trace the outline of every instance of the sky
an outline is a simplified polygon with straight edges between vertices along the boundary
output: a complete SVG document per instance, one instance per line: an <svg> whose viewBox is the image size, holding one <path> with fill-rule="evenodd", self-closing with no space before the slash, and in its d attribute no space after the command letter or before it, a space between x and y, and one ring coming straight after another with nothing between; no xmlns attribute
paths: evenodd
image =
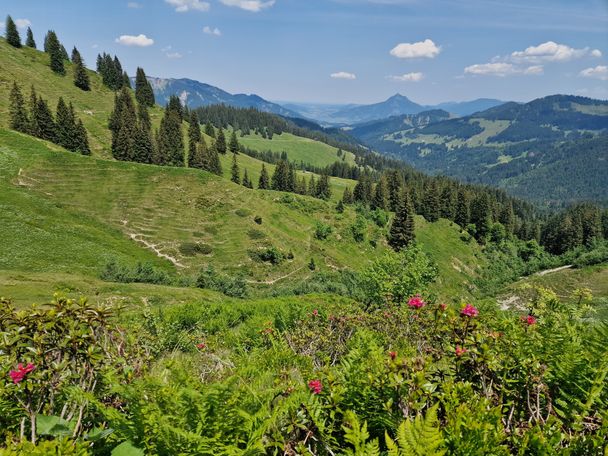
<svg viewBox="0 0 608 456"><path fill-rule="evenodd" d="M0 21L10 13L24 35L29 24L40 47L47 29L54 29L67 49L77 46L89 67L94 67L96 55L104 51L118 56L125 68L132 76L139 65L151 76L194 79L217 86L232 93L255 93L269 100L326 103L374 103L400 93L421 104L488 98L523 101L558 93L608 99L608 0L136 0L0 0Z"/></svg>

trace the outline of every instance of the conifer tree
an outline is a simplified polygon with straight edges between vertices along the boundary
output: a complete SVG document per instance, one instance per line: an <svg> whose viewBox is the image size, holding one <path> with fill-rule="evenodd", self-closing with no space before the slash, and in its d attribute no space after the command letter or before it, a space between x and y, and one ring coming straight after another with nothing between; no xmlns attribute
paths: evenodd
<svg viewBox="0 0 608 456"><path fill-rule="evenodd" d="M158 136L158 154L161 161L160 164L174 166L184 166L184 152L183 139L181 129L181 120L177 112L173 110L166 110L159 129Z"/></svg>
<svg viewBox="0 0 608 456"><path fill-rule="evenodd" d="M259 180L258 183L258 188L264 190L266 190L270 188L269 176L266 168L264 164L262 164L262 167Z"/></svg>
<svg viewBox="0 0 608 456"><path fill-rule="evenodd" d="M197 150L197 146L202 136L198 117L194 111L192 111L189 118L188 141L188 154L189 160L196 154Z"/></svg>
<svg viewBox="0 0 608 456"><path fill-rule="evenodd" d="M8 44L16 48L20 48L22 45L20 36L17 27L15 23L9 14L6 19L6 25L5 23L6 31L5 36Z"/></svg>
<svg viewBox="0 0 608 456"><path fill-rule="evenodd" d="M28 105L30 114L29 119L29 126L28 131L31 135L36 137L40 137L40 133L39 128L36 122L35 114L37 107L38 98L35 89L34 85L31 85L29 101Z"/></svg>
<svg viewBox="0 0 608 456"><path fill-rule="evenodd" d="M182 104L179 98L175 95L171 95L168 102L166 106L166 111L171 111L177 114L177 115L180 120L180 121L184 120L184 113Z"/></svg>
<svg viewBox="0 0 608 456"><path fill-rule="evenodd" d="M154 152L153 143L150 129L144 125L140 120L138 127L135 131L135 135L133 139L133 148L131 156L134 161L141 163L151 163L153 158Z"/></svg>
<svg viewBox="0 0 608 456"><path fill-rule="evenodd" d="M72 53L72 58L74 73L74 85L82 90L86 91L90 91L90 82L89 77L80 54L76 47L74 47Z"/></svg>
<svg viewBox="0 0 608 456"><path fill-rule="evenodd" d="M222 128L219 128L218 131L216 140L215 144L216 150L218 153L223 155L226 154L227 149L225 136Z"/></svg>
<svg viewBox="0 0 608 456"><path fill-rule="evenodd" d="M28 133L30 129L30 123L25 105L25 101L20 89L16 82L14 82L9 97L9 108L10 128L16 131L24 133Z"/></svg>
<svg viewBox="0 0 608 456"><path fill-rule="evenodd" d="M137 117L134 104L129 91L125 88L115 95L115 106L109 120L109 127L112 133L112 154L116 160L131 161L135 158L134 142L137 128Z"/></svg>
<svg viewBox="0 0 608 456"><path fill-rule="evenodd" d="M399 207L401 202L402 190L404 184L402 175L396 170L392 170L388 172L387 181L389 208L391 211L396 212Z"/></svg>
<svg viewBox="0 0 608 456"><path fill-rule="evenodd" d="M296 187L296 174L294 165L290 162L288 162L288 176L287 185L285 191L292 192L294 192Z"/></svg>
<svg viewBox="0 0 608 456"><path fill-rule="evenodd" d="M271 184L271 189L279 191L289 191L289 176L290 172L288 163L284 160L279 160L276 166L275 171L272 177Z"/></svg>
<svg viewBox="0 0 608 456"><path fill-rule="evenodd" d="M55 121L56 125L55 134L55 143L69 150L75 150L76 142L76 125L74 115L65 103L62 97L59 97L56 112Z"/></svg>
<svg viewBox="0 0 608 456"><path fill-rule="evenodd" d="M328 174L322 174L317 183L315 191L315 196L321 199L328 200L331 196L331 189Z"/></svg>
<svg viewBox="0 0 608 456"><path fill-rule="evenodd" d="M373 193L372 189L372 185L371 178L367 171L360 176L358 181L354 189L353 194L353 198L355 202L359 202L364 204L368 204L371 202Z"/></svg>
<svg viewBox="0 0 608 456"><path fill-rule="evenodd" d="M513 233L515 226L515 217L512 202L509 202L504 205L499 215L499 221L505 228L508 233Z"/></svg>
<svg viewBox="0 0 608 456"><path fill-rule="evenodd" d="M126 71L123 71L122 78L122 86L127 88L130 89L132 88L130 79Z"/></svg>
<svg viewBox="0 0 608 456"><path fill-rule="evenodd" d="M76 124L76 131L75 129L76 137L75 150L80 152L83 155L89 155L91 154L89 145L88 141L87 132L81 119L78 119L78 122Z"/></svg>
<svg viewBox="0 0 608 456"><path fill-rule="evenodd" d="M470 214L469 203L467 195L465 191L461 189L458 193L456 211L454 220L461 228L465 228L469 224L470 218Z"/></svg>
<svg viewBox="0 0 608 456"><path fill-rule="evenodd" d="M455 199L456 195L452 185L446 185L441 193L440 202L440 216L450 220L454 220L456 208L456 201Z"/></svg>
<svg viewBox="0 0 608 456"><path fill-rule="evenodd" d="M207 123L205 126L205 134L210 137L215 138L216 136L215 130L212 124L211 123Z"/></svg>
<svg viewBox="0 0 608 456"><path fill-rule="evenodd" d="M237 184L241 184L240 172L239 167L237 161L236 154L233 154L232 156L231 177L231 181Z"/></svg>
<svg viewBox="0 0 608 456"><path fill-rule="evenodd" d="M209 171L217 175L222 176L223 172L219 156L214 144L213 146L208 149L209 153L208 164Z"/></svg>
<svg viewBox="0 0 608 456"><path fill-rule="evenodd" d="M191 143L189 143L189 159L188 163L189 167L211 171L210 167L209 158L209 152L204 138L201 138L201 140L195 144L195 148L193 152L191 149Z"/></svg>
<svg viewBox="0 0 608 456"><path fill-rule="evenodd" d="M251 180L249 179L247 169L245 169L244 172L243 176L242 185L248 188L252 189L253 187Z"/></svg>
<svg viewBox="0 0 608 456"><path fill-rule="evenodd" d="M352 204L353 202L353 197L352 192L350 189L350 187L346 187L343 193L343 196L341 202L342 200L344 204Z"/></svg>
<svg viewBox="0 0 608 456"><path fill-rule="evenodd" d="M395 251L399 251L409 246L415 240L414 225L414 212L409 195L405 194L402 200L401 204L396 213L391 226L388 239L388 243Z"/></svg>
<svg viewBox="0 0 608 456"><path fill-rule="evenodd" d="M120 90L123 86L123 71L122 66L117 56L114 56L113 63L111 67L111 75L112 87L116 90Z"/></svg>
<svg viewBox="0 0 608 456"><path fill-rule="evenodd" d="M298 194L302 195L306 195L307 193L307 184L305 176L302 176L298 181L297 179L295 192Z"/></svg>
<svg viewBox="0 0 608 456"><path fill-rule="evenodd" d="M436 222L439 218L440 210L440 206L438 190L437 185L433 181L427 188L422 207L422 214L428 222Z"/></svg>
<svg viewBox="0 0 608 456"><path fill-rule="evenodd" d="M144 105L148 107L152 107L155 103L154 93L152 87L145 74L143 68L138 67L136 72L135 85L135 92L136 98L139 103Z"/></svg>
<svg viewBox="0 0 608 456"><path fill-rule="evenodd" d="M230 139L229 143L228 148L229 151L234 154L238 154L239 148L239 146L236 134L234 130L233 129Z"/></svg>
<svg viewBox="0 0 608 456"><path fill-rule="evenodd" d="M137 115L141 128L142 128L148 132L151 132L151 121L150 116L147 109L145 105L139 104L138 105L138 111Z"/></svg>
<svg viewBox="0 0 608 456"><path fill-rule="evenodd" d="M50 67L52 71L58 74L63 75L65 74L64 59L62 48L63 47L60 43L56 34L54 31L50 30L47 34L45 40L45 52L49 53L50 59Z"/></svg>
<svg viewBox="0 0 608 456"><path fill-rule="evenodd" d="M316 194L316 189L317 187L315 178L314 174L311 174L308 184L308 186L306 194L311 196L315 196Z"/></svg>
<svg viewBox="0 0 608 456"><path fill-rule="evenodd" d="M69 56L66 49L63 44L60 43L60 47L61 57L63 61L70 61Z"/></svg>
<svg viewBox="0 0 608 456"><path fill-rule="evenodd" d="M372 202L372 208L377 209L388 210L388 192L386 180L383 176L376 185L374 195Z"/></svg>
<svg viewBox="0 0 608 456"><path fill-rule="evenodd" d="M489 232L492 224L490 202L487 193L483 192L478 195L473 201L471 205L470 216L470 222L476 225L476 238L481 241L485 239Z"/></svg>
<svg viewBox="0 0 608 456"><path fill-rule="evenodd" d="M55 132L55 122L51 111L46 101L40 97L37 100L36 107L32 115L35 125L36 125L35 130L40 138L48 141L55 142L56 137Z"/></svg>
<svg viewBox="0 0 608 456"><path fill-rule="evenodd" d="M36 44L34 38L33 33L30 27L28 27L27 32L26 42L26 46L31 48L36 49Z"/></svg>

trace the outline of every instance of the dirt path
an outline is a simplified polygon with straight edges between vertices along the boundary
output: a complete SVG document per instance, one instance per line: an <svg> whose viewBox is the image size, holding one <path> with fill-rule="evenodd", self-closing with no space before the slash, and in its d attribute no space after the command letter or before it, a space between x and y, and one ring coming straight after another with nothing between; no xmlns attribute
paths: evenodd
<svg viewBox="0 0 608 456"><path fill-rule="evenodd" d="M279 281L284 279L290 276L303 269L305 267L301 267L283 276L276 278L272 280L263 281L259 281L247 280L247 283L254 284L272 285Z"/></svg>
<svg viewBox="0 0 608 456"><path fill-rule="evenodd" d="M179 262L176 258L161 252L156 245L149 242L142 238L143 235L137 234L129 234L130 238L135 241L143 244L149 249L153 251L158 257L166 259L175 265L176 267L185 268L185 266Z"/></svg>
<svg viewBox="0 0 608 456"><path fill-rule="evenodd" d="M556 268L544 270L536 273L536 275L541 276L542 276L553 273L563 270L572 268L574 266L572 265L566 265L564 266L563 266Z"/></svg>

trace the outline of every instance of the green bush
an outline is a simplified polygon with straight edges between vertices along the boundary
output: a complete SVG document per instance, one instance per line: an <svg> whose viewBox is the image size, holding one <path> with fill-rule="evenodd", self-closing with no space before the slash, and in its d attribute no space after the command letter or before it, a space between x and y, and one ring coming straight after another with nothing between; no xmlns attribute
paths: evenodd
<svg viewBox="0 0 608 456"><path fill-rule="evenodd" d="M230 297L243 298L247 297L248 293L247 283L243 276L239 275L232 277L217 273L212 266L209 266L200 273L196 280L196 286L199 288L204 288L220 292Z"/></svg>
<svg viewBox="0 0 608 456"><path fill-rule="evenodd" d="M145 283L171 285L174 281L168 274L149 263L142 263L138 262L134 267L119 263L114 258L106 263L100 274L100 278L105 281L111 282L130 283Z"/></svg>
<svg viewBox="0 0 608 456"><path fill-rule="evenodd" d="M326 224L321 222L316 222L315 227L314 237L319 240L324 240L328 238L331 234L333 230L331 226L331 225Z"/></svg>
<svg viewBox="0 0 608 456"><path fill-rule="evenodd" d="M180 252L184 255L189 256L195 256L198 254L207 255L212 253L212 248L210 245L202 243L182 243L179 248Z"/></svg>
<svg viewBox="0 0 608 456"><path fill-rule="evenodd" d="M285 259L285 255L277 248L273 246L265 248L256 250L249 250L249 255L252 260L259 262L267 262L273 265L280 265Z"/></svg>

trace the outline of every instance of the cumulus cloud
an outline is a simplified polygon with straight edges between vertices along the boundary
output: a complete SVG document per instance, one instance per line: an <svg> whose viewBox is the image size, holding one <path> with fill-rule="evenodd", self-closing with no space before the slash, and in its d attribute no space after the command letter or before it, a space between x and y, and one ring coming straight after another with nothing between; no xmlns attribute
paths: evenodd
<svg viewBox="0 0 608 456"><path fill-rule="evenodd" d="M29 26L31 26L31 21L27 19L15 19L14 21L16 26L19 28L23 29Z"/></svg>
<svg viewBox="0 0 608 456"><path fill-rule="evenodd" d="M131 35L122 35L115 40L116 43L127 46L132 46L145 47L150 46L154 44L154 40L150 38L143 34L135 36Z"/></svg>
<svg viewBox="0 0 608 456"><path fill-rule="evenodd" d="M424 78L424 74L420 72L411 72L413 73L409 73L401 75L393 76L389 76L389 80L390 79L397 82L416 82L420 81Z"/></svg>
<svg viewBox="0 0 608 456"><path fill-rule="evenodd" d="M215 36L221 36L221 32L217 27L213 28L209 26L205 26L203 29L203 31L206 35L207 34Z"/></svg>
<svg viewBox="0 0 608 456"><path fill-rule="evenodd" d="M265 0L267 1L259 0L220 0L224 5L237 7L247 11L254 12L258 12L275 4L275 0Z"/></svg>
<svg viewBox="0 0 608 456"><path fill-rule="evenodd" d="M131 1L132 2L128 2L127 5L128 8L137 9L141 8L142 6L141 4L137 2Z"/></svg>
<svg viewBox="0 0 608 456"><path fill-rule="evenodd" d="M543 74L544 70L543 66L539 65L524 67L519 67L513 64L504 62L492 62L494 63L476 64L469 66L464 69L465 74L480 75L485 75L503 77L516 74L531 75L538 75Z"/></svg>
<svg viewBox="0 0 608 456"><path fill-rule="evenodd" d="M343 79L352 80L356 79L356 75L352 73L341 71L342 72L338 72L330 74L330 77L336 79Z"/></svg>
<svg viewBox="0 0 608 456"><path fill-rule="evenodd" d="M205 1L197 0L166 0L164 1L174 7L176 12L200 11L203 12L209 11L210 7L210 3Z"/></svg>
<svg viewBox="0 0 608 456"><path fill-rule="evenodd" d="M588 56L601 57L601 51L597 49L592 50L588 47L577 49L563 44L559 44L552 41L548 41L537 46L531 46L522 51L515 51L510 56L511 60L518 63L532 63L555 62L564 62Z"/></svg>
<svg viewBox="0 0 608 456"><path fill-rule="evenodd" d="M435 58L440 52L442 49L429 39L425 39L424 41L412 43L401 43L394 47L390 52L390 54L398 58L406 59L419 58Z"/></svg>
<svg viewBox="0 0 608 456"><path fill-rule="evenodd" d="M586 68L579 73L579 76L583 77L590 78L598 79L604 81L608 81L608 66L600 65L594 67Z"/></svg>

